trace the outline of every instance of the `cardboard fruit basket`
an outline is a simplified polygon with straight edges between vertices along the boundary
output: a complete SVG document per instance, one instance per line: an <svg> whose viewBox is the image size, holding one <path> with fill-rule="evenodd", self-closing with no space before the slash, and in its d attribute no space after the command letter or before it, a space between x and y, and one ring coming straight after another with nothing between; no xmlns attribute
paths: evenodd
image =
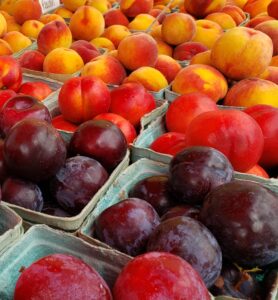
<svg viewBox="0 0 278 300"><path fill-rule="evenodd" d="M3 205L3 201L0 205L0 255L18 239L23 233L22 218L18 215L11 209L4 204Z"/></svg>
<svg viewBox="0 0 278 300"><path fill-rule="evenodd" d="M98 203L95 208L86 219L77 233L81 238L93 245L99 246L108 249L113 249L106 244L92 237L94 230L94 222L99 215L107 208L127 198L128 198L128 193L135 184L140 181L151 176L167 175L169 164L150 160L143 158L128 167L115 181L107 191L106 193ZM236 179L241 179L261 183L266 187L270 189L278 195L278 183L270 180L260 180L251 176L241 176L244 174L236 173L234 177ZM275 300L276 295L278 295L278 270L276 270L276 282L274 283L268 298L270 300ZM217 300L225 300L223 299L231 300L235 298L219 296L214 298Z"/></svg>
<svg viewBox="0 0 278 300"><path fill-rule="evenodd" d="M69 234L56 230L54 230L44 225L35 225L26 232L13 246L0 256L0 300L12 300L16 282L20 274L19 270L23 267L27 267L35 261L49 254L60 253L69 254L77 257L81 259L86 263L90 265L97 270L111 288L112 288L115 280L122 268L131 258L117 251L93 246L82 240Z"/></svg>

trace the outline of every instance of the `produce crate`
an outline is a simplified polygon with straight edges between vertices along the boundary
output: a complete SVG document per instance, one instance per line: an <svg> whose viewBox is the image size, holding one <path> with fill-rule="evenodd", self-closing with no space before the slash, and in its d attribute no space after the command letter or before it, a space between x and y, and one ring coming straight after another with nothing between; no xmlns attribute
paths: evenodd
<svg viewBox="0 0 278 300"><path fill-rule="evenodd" d="M0 300L12 300L16 282L20 274L20 270L23 266L27 267L35 261L47 255L57 253L61 253L73 255L81 259L86 263L90 265L97 270L111 288L112 288L115 280L122 268L131 258L114 250L105 249L91 245L78 238L66 233L56 230L54 230L44 225L36 225L29 229L25 235L19 239L15 244L0 257Z"/></svg>
<svg viewBox="0 0 278 300"><path fill-rule="evenodd" d="M123 200L128 197L128 193L135 184L140 181L151 176L167 175L169 165L167 164L147 159L141 159L130 166L124 171L122 173L109 188L104 196L98 203L95 208L90 214L82 225L77 234L79 236L86 241L93 245L100 246L107 249L112 249L110 246L90 236L94 233L94 222L99 215L107 208ZM252 176L241 176L241 174L235 173L235 179L242 179L262 183L265 187L269 188L278 195L278 184L275 182L264 180L257 180ZM276 296L278 295L278 268L276 273L276 275L273 281L273 287L269 296L266 300L277 300ZM211 299L222 300L231 300L236 298L219 296Z"/></svg>
<svg viewBox="0 0 278 300"><path fill-rule="evenodd" d="M124 169L128 166L129 162L129 150L122 161L114 170L110 175L106 182L98 191L80 213L74 216L70 217L61 217L49 215L45 213L33 211L19 206L8 203L6 203L9 207L16 211L24 220L31 223L40 224L45 224L55 228L62 229L66 231L76 231L81 225L85 219L92 210L96 204L101 198L109 187Z"/></svg>
<svg viewBox="0 0 278 300"><path fill-rule="evenodd" d="M18 239L23 233L22 218L18 215L11 209L2 203L0 205L0 255Z"/></svg>

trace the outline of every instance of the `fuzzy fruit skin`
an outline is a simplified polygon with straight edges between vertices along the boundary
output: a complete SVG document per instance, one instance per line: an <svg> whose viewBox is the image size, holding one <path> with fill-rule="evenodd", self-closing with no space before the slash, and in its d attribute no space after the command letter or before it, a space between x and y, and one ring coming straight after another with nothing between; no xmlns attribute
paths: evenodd
<svg viewBox="0 0 278 300"><path fill-rule="evenodd" d="M0 56L0 89L10 89L15 91L16 92L19 88L22 82L22 72L19 64L13 57L9 56Z"/></svg>

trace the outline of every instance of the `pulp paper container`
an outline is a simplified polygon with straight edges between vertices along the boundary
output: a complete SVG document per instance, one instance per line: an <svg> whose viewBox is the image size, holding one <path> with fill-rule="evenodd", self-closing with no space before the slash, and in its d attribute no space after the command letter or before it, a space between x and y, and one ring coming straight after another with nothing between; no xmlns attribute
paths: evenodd
<svg viewBox="0 0 278 300"><path fill-rule="evenodd" d="M118 251L105 249L91 245L78 238L66 233L52 229L44 225L36 225L29 229L27 233L22 237L8 250L0 257L0 300L12 300L17 279L19 278L21 268L30 266L32 263L45 256L56 253L61 253L76 256L97 270L111 288L113 287L114 282L121 270L126 264L130 260L129 256L119 253ZM78 300L87 300L85 299L75 299Z"/></svg>
<svg viewBox="0 0 278 300"><path fill-rule="evenodd" d="M18 215L11 209L5 205L1 201L0 208L0 255L20 237L23 233L22 218Z"/></svg>
<svg viewBox="0 0 278 300"><path fill-rule="evenodd" d="M250 20L250 14L246 12L245 11L245 15L246 17L244 21L237 26L245 26Z"/></svg>
<svg viewBox="0 0 278 300"><path fill-rule="evenodd" d="M99 215L107 208L129 197L128 194L135 184L140 181L151 176L167 175L169 164L167 164L143 158L131 165L124 171L120 175L110 187L102 198L98 203L95 208L89 215L77 233L80 237L91 244L103 247L107 249L112 249L110 246L90 236L94 233L94 222ZM278 183L270 180L256 180L251 176L240 176L244 174L236 174L234 179L240 179L259 182L277 194L278 194ZM269 296L268 300L275 300L276 295L278 295L278 270L274 272L277 277L273 279L274 285L272 289L273 295ZM219 296L219 297L214 298L218 300L231 300L236 298Z"/></svg>
<svg viewBox="0 0 278 300"><path fill-rule="evenodd" d="M15 211L26 221L32 223L41 224L45 224L55 228L62 229L66 231L76 231L81 225L85 219L92 210L96 204L101 198L109 187L124 169L128 166L129 162L129 152L128 150L125 157L122 161L110 175L108 179L104 185L103 185L79 214L71 217L60 217L49 215L45 213L33 211L19 206L8 203L5 203Z"/></svg>

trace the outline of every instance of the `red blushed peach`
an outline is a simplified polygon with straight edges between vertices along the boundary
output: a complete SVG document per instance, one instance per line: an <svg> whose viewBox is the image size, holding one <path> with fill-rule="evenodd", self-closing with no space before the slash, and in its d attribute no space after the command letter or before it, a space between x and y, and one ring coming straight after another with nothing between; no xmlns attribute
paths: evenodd
<svg viewBox="0 0 278 300"><path fill-rule="evenodd" d="M121 0L120 3L120 8L123 13L128 17L135 17L139 14L144 13L148 13L153 7L153 0Z"/></svg>
<svg viewBox="0 0 278 300"><path fill-rule="evenodd" d="M93 7L87 6L86 5L78 8L75 13L71 16L69 27L72 33L73 38L77 40L85 40L89 41L101 35L104 31L105 24L103 15L98 10Z"/></svg>
<svg viewBox="0 0 278 300"><path fill-rule="evenodd" d="M70 132L74 132L77 128L78 126L70 122L65 120L62 115L55 116L57 117L52 118L51 122L52 126L56 128L57 129Z"/></svg>
<svg viewBox="0 0 278 300"><path fill-rule="evenodd" d="M100 53L98 49L93 45L89 42L84 40L80 40L76 41L71 44L70 49L72 49L76 51L81 57L83 60L84 64L85 64L90 61L96 57L100 55Z"/></svg>
<svg viewBox="0 0 278 300"><path fill-rule="evenodd" d="M166 88L168 86L168 82L165 76L158 70L152 67L148 67L144 66L146 67L141 67L132 72L124 81L124 83L129 82L134 82L142 84L148 91L152 91L157 92L161 90Z"/></svg>
<svg viewBox="0 0 278 300"><path fill-rule="evenodd" d="M118 57L120 61L126 68L130 70L134 70L139 68L143 66L154 66L157 59L158 53L157 46L155 40L149 35L145 33L138 33L127 36L120 43L118 47Z"/></svg>
<svg viewBox="0 0 278 300"><path fill-rule="evenodd" d="M1 110L3 106L8 100L17 95L17 93L16 92L12 90L7 89L5 90L0 90L0 110Z"/></svg>
<svg viewBox="0 0 278 300"><path fill-rule="evenodd" d="M45 57L43 54L36 50L29 50L25 52L20 57L18 61L19 61L20 66L23 68L29 69L37 71L43 71L43 64Z"/></svg>
<svg viewBox="0 0 278 300"><path fill-rule="evenodd" d="M60 91L58 99L59 108L65 120L78 124L84 122L93 118L99 114L108 112L111 100L110 97L110 93L105 83L100 79L96 77L92 76L87 76L83 77L75 77L70 79L65 82Z"/></svg>
<svg viewBox="0 0 278 300"><path fill-rule="evenodd" d="M130 35L131 35L131 33L127 27L122 25L112 25L110 26L104 30L104 32L102 35L102 37L104 37L110 40L114 45L116 49L117 49L121 41L126 37Z"/></svg>
<svg viewBox="0 0 278 300"><path fill-rule="evenodd" d="M278 101L277 103L278 95L278 85L270 81L258 78L251 78L245 79L240 81L231 88L228 92L225 99L225 104L231 106L238 106L247 107L259 104L264 104L273 106L278 108Z"/></svg>
<svg viewBox="0 0 278 300"><path fill-rule="evenodd" d="M37 20L26 20L22 25L20 31L26 36L30 38L37 39L39 33L44 26L45 25L41 22Z"/></svg>
<svg viewBox="0 0 278 300"><path fill-rule="evenodd" d="M234 5L224 5L226 6L222 9L222 13L223 12L231 16L236 23L236 25L238 25L242 23L246 18L244 11L239 7Z"/></svg>
<svg viewBox="0 0 278 300"><path fill-rule="evenodd" d="M152 27L151 30L149 33L153 38L162 40L162 36L161 29L162 25L161 24L157 26L156 25L153 29Z"/></svg>
<svg viewBox="0 0 278 300"><path fill-rule="evenodd" d="M173 53L173 48L162 40L157 38L155 38L157 46L159 56L161 54L170 56L171 58Z"/></svg>
<svg viewBox="0 0 278 300"><path fill-rule="evenodd" d="M62 22L58 21L54 21L44 25L44 26L40 32L37 40L38 50L42 53L46 55L47 54L51 51L56 48L64 47L65 48L69 48L72 42L72 35L70 30L66 24Z"/></svg>
<svg viewBox="0 0 278 300"><path fill-rule="evenodd" d="M48 14L42 15L40 19L38 20L41 22L45 24L47 24L53 21L58 21L66 23L64 19L59 15L54 13L52 14Z"/></svg>
<svg viewBox="0 0 278 300"><path fill-rule="evenodd" d="M174 59L171 57L167 55L158 55L158 58L154 67L154 68L158 70L164 75L168 82L168 83L172 82L177 74L181 69L181 67L179 63Z"/></svg>
<svg viewBox="0 0 278 300"><path fill-rule="evenodd" d="M184 6L187 12L196 17L200 18L204 17L209 14L214 12L221 11L225 5L226 4L226 0L205 0L207 1L201 0L185 0L184 2Z"/></svg>
<svg viewBox="0 0 278 300"><path fill-rule="evenodd" d="M18 62L11 56L0 56L0 89L12 89L10 90L18 91L22 81L22 71Z"/></svg>
<svg viewBox="0 0 278 300"><path fill-rule="evenodd" d="M237 25L233 18L230 15L223 12L214 12L216 13L212 13L206 16L205 19L213 21L220 25L223 30L225 30L236 27Z"/></svg>
<svg viewBox="0 0 278 300"><path fill-rule="evenodd" d="M166 13L161 10L163 9L154 8L148 13L152 16L155 17L160 24L162 23L166 16Z"/></svg>
<svg viewBox="0 0 278 300"><path fill-rule="evenodd" d="M201 64L208 65L212 66L211 60L210 55L211 57L211 50L210 50L203 52L199 53L192 57L191 61L190 59L190 64Z"/></svg>
<svg viewBox="0 0 278 300"><path fill-rule="evenodd" d="M179 13L173 13L166 16L162 23L161 31L163 40L169 44L172 45L178 45L185 42L190 41L194 36L196 32L196 26L195 21L189 14Z"/></svg>
<svg viewBox="0 0 278 300"><path fill-rule="evenodd" d="M271 39L265 34L259 31L250 28L238 27L225 32L215 43L211 51L211 60L214 66L230 79L239 80L249 77L254 77L260 75L268 66L271 60L273 51L273 47Z"/></svg>
<svg viewBox="0 0 278 300"><path fill-rule="evenodd" d="M115 47L113 43L108 39L104 37L97 37L90 41L91 44L98 48L104 48L108 50L109 51L115 50Z"/></svg>
<svg viewBox="0 0 278 300"><path fill-rule="evenodd" d="M19 0L15 2L13 10L13 15L15 19L16 22L21 25L22 24L26 21L29 20L37 20L41 17L42 13L42 9L39 0Z"/></svg>
<svg viewBox="0 0 278 300"><path fill-rule="evenodd" d="M43 66L43 70L44 72L60 74L72 74L82 69L84 65L83 61L80 55L75 51L71 49L65 48L56 48L47 54L44 61Z"/></svg>
<svg viewBox="0 0 278 300"><path fill-rule="evenodd" d="M43 82L26 82L22 84L18 92L19 93L31 96L35 98L39 101L43 101L46 97L50 95L52 92L51 88L45 83Z"/></svg>
<svg viewBox="0 0 278 300"><path fill-rule="evenodd" d="M276 20L272 17L268 16L258 16L254 18L252 18L247 24L246 22L245 27L254 28L259 24L264 22L267 21L272 20Z"/></svg>
<svg viewBox="0 0 278 300"><path fill-rule="evenodd" d="M278 67L278 55L274 56L273 55L271 62L270 61L270 66L274 66Z"/></svg>
<svg viewBox="0 0 278 300"><path fill-rule="evenodd" d="M268 80L273 82L277 84L278 86L278 65L277 67L273 66L268 66L267 68L259 77L262 79Z"/></svg>
<svg viewBox="0 0 278 300"><path fill-rule="evenodd" d="M271 38L273 45L273 56L278 55L278 20L269 20L271 21L266 21L262 23L261 23L255 27L255 30L258 30L266 34Z"/></svg>
<svg viewBox="0 0 278 300"><path fill-rule="evenodd" d="M269 4L267 8L268 15L276 19L278 19L278 0L272 0Z"/></svg>
<svg viewBox="0 0 278 300"><path fill-rule="evenodd" d="M95 76L103 80L105 83L110 84L118 85L121 84L126 76L126 72L123 66L119 61L119 60L111 56L107 55L104 55L97 57L92 60L85 65L83 69L81 74L82 76L86 76L90 75Z"/></svg>
<svg viewBox="0 0 278 300"><path fill-rule="evenodd" d="M202 43L194 42L187 42L179 45L175 48L173 54L173 58L177 60L189 60L195 55L198 53L200 53L208 50L208 48L204 45Z"/></svg>
<svg viewBox="0 0 278 300"><path fill-rule="evenodd" d="M228 88L227 82L223 75L216 69L212 67L207 65L203 65L195 64L184 68L179 72L172 83L172 90L177 93L181 94L185 94L193 92L200 92L210 97L216 102L221 99L224 98L227 92Z"/></svg>
<svg viewBox="0 0 278 300"><path fill-rule="evenodd" d="M5 40L1 39L0 40L0 56L5 55L9 55L13 54L13 51L11 47Z"/></svg>
<svg viewBox="0 0 278 300"><path fill-rule="evenodd" d="M112 25L119 25L128 26L129 22L129 21L122 11L119 9L117 9L113 8L109 10L104 14L105 26L106 28Z"/></svg>
<svg viewBox="0 0 278 300"><path fill-rule="evenodd" d="M210 49L212 48L216 40L223 34L223 30L220 25L215 22L208 20L197 20L196 23L197 27L196 28L196 33L192 40L192 41L201 43L208 47Z"/></svg>
<svg viewBox="0 0 278 300"><path fill-rule="evenodd" d="M252 18L264 12L267 12L267 8L271 1L272 0L248 0L246 4L244 5L243 10L248 13L250 14L251 18Z"/></svg>

